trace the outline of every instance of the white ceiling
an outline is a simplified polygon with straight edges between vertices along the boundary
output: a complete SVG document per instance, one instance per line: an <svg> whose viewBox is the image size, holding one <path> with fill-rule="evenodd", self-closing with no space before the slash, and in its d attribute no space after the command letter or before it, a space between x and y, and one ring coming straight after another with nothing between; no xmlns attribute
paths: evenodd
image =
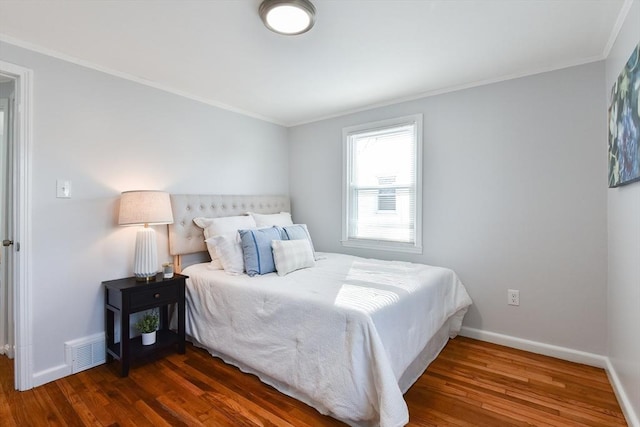
<svg viewBox="0 0 640 427"><path fill-rule="evenodd" d="M139 0L117 1L91 0L0 0L0 40L36 50L139 81L215 105L288 126L422 96L604 59L633 0L312 0L317 10L316 24L310 32L299 36L282 36L267 30L258 17L259 0Z"/></svg>

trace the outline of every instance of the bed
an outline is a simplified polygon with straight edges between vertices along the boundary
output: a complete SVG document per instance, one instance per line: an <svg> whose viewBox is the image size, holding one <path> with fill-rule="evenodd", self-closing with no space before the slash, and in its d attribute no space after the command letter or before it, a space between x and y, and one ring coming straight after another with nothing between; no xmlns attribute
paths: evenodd
<svg viewBox="0 0 640 427"><path fill-rule="evenodd" d="M329 253L315 253L315 265L280 276L274 273L253 276L228 274L222 270L214 270L206 258L207 249L200 229L192 223L195 217L224 217L244 214L248 211L266 214L291 211L288 198L280 196L237 196L171 195L175 223L169 227L170 249L178 268L187 276L187 307L186 330L190 341L245 372L253 374L276 389L350 425L392 427L405 425L410 419L403 395L435 358L450 338L456 335L471 301L464 287L454 272L448 269L404 262L383 261ZM201 256L185 262L186 256Z"/></svg>

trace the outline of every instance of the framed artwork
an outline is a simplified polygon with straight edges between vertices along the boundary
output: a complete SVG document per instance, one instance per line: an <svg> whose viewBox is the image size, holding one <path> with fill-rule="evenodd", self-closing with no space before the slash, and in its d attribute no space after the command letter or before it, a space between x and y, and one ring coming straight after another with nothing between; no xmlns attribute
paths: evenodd
<svg viewBox="0 0 640 427"><path fill-rule="evenodd" d="M616 187L640 180L640 43L638 43L620 74L611 91L611 100L609 109L608 150L608 166L609 188Z"/></svg>

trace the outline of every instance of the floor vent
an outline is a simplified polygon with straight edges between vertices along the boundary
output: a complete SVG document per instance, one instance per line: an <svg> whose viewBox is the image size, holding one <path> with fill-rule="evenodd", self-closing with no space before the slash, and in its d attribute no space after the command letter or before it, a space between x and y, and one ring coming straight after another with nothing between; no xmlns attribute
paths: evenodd
<svg viewBox="0 0 640 427"><path fill-rule="evenodd" d="M83 338L65 343L65 347L66 361L67 365L71 367L71 374L76 373L99 365L105 363L106 358L105 347L105 340L104 333L100 333L89 337Z"/></svg>

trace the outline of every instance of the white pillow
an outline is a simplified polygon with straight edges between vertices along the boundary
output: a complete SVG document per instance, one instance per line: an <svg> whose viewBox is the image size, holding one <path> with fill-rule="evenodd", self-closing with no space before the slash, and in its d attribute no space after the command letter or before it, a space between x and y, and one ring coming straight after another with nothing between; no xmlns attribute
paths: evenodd
<svg viewBox="0 0 640 427"><path fill-rule="evenodd" d="M276 240L272 241L272 247L275 265L278 275L282 276L299 269L311 267L315 266L315 261L309 240L305 239L301 240Z"/></svg>
<svg viewBox="0 0 640 427"><path fill-rule="evenodd" d="M256 227L261 228L265 227L280 226L293 225L291 214L287 212L281 212L277 214L260 214L256 213L248 212L249 216L251 216L255 221Z"/></svg>
<svg viewBox="0 0 640 427"><path fill-rule="evenodd" d="M255 220L250 216L242 215L244 216L234 216L215 218L196 217L193 221L198 227L203 228L205 240L211 259L211 264L212 268L223 269L223 266L218 258L214 241L207 242L207 240L220 235L231 234L236 233L239 229L256 228Z"/></svg>
<svg viewBox="0 0 640 427"><path fill-rule="evenodd" d="M244 273L244 264L242 247L240 241L237 231L235 232L213 237L205 240L208 244L212 243L215 247L216 252L218 259L226 273L234 275L238 275Z"/></svg>
<svg viewBox="0 0 640 427"><path fill-rule="evenodd" d="M295 224L291 225L282 227L286 236L286 240L297 240L306 239L309 241L315 260L319 259L316 255L313 243L309 232L306 224Z"/></svg>

